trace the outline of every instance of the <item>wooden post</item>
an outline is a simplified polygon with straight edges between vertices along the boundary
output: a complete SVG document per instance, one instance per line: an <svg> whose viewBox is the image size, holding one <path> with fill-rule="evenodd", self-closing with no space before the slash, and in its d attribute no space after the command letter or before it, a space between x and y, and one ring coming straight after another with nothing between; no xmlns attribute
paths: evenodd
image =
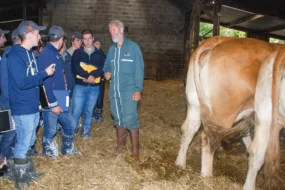
<svg viewBox="0 0 285 190"><path fill-rule="evenodd" d="M214 16L213 21L213 36L219 36L220 30L220 24L221 8L222 4L221 0L215 0Z"/></svg>
<svg viewBox="0 0 285 190"><path fill-rule="evenodd" d="M22 4L23 16L23 20L27 20L27 16L26 7L26 0L22 0Z"/></svg>

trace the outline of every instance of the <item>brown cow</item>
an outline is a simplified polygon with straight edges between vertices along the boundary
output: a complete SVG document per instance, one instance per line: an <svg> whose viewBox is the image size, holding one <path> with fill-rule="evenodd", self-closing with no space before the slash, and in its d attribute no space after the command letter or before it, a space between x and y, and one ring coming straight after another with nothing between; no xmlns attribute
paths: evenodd
<svg viewBox="0 0 285 190"><path fill-rule="evenodd" d="M273 190L282 189L279 185L280 178L279 175L280 166L279 147L279 132L281 128L285 126L285 95L284 97L285 89L284 71L285 57L285 46L271 55L263 64L260 70L256 89L254 109L256 113L255 122L256 120L255 131L255 135L254 140L249 149L250 156L249 163L249 168L246 182L243 189L253 189L255 184L256 175L260 168L265 163L264 171L265 175L265 189L275 189Z"/></svg>
<svg viewBox="0 0 285 190"><path fill-rule="evenodd" d="M255 92L257 81L258 73L261 67L262 63L271 53L280 48L278 45L270 44L260 40L254 39L241 39L229 37L213 37L202 42L202 44L196 49L191 57L188 70L186 92L188 105L187 116L181 127L182 135L180 150L175 163L180 167L185 168L186 164L186 155L188 147L194 136L200 127L202 122L204 129L201 135L202 147L202 163L201 176L211 176L213 171L213 159L214 153L220 145L221 140L241 135L245 135L243 140L247 148L251 142L249 134L249 126L253 125L254 115L253 109Z"/></svg>

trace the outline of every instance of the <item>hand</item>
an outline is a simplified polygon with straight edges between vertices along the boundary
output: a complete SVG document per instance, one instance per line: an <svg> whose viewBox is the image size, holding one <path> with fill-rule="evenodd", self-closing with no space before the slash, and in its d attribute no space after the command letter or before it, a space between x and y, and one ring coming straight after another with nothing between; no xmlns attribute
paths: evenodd
<svg viewBox="0 0 285 190"><path fill-rule="evenodd" d="M59 114L63 112L63 111L61 107L59 106L55 106L57 107L52 108L52 113L56 114L57 115L61 115Z"/></svg>
<svg viewBox="0 0 285 190"><path fill-rule="evenodd" d="M110 72L105 72L104 76L106 80L110 80L110 79L112 75L112 73Z"/></svg>
<svg viewBox="0 0 285 190"><path fill-rule="evenodd" d="M57 64L52 63L54 64L52 64L45 69L46 73L47 71L48 76L50 76L54 74L55 70L55 65Z"/></svg>
<svg viewBox="0 0 285 190"><path fill-rule="evenodd" d="M91 75L86 79L83 79L83 81L90 84L94 84L95 82L95 77Z"/></svg>
<svg viewBox="0 0 285 190"><path fill-rule="evenodd" d="M141 93L139 92L134 92L132 99L134 101L139 101L141 98Z"/></svg>
<svg viewBox="0 0 285 190"><path fill-rule="evenodd" d="M7 165L6 156L3 161L0 165L0 169L3 168L4 165Z"/></svg>

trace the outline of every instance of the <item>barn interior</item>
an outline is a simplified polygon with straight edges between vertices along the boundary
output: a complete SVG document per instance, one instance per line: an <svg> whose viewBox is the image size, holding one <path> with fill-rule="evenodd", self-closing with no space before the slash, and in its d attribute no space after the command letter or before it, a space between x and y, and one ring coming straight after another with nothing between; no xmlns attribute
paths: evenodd
<svg viewBox="0 0 285 190"><path fill-rule="evenodd" d="M199 133L189 147L187 159L187 166L184 170L176 168L174 164L179 148L181 135L180 127L186 116L185 91L184 82L191 53L206 36L199 35L199 22L212 23L214 27L208 32L219 36L219 26L230 28L246 32L247 37L257 38L266 41L272 38L285 40L285 2L281 0L274 0L265 3L252 0L144 0L33 0L0 0L0 28L11 31L16 28L22 20L32 20L39 24L50 27L54 25L62 26L67 36L67 46L68 48L72 32L80 32L85 29L90 29L102 40L102 48L106 54L112 42L109 32L108 25L112 19L118 19L124 22L126 36L140 45L145 63L145 87L142 100L139 106L139 118L141 126L141 143L142 155L140 160L133 159L127 150L126 154L119 155L115 154L115 134L110 113L108 96L105 96L104 104L104 122L99 124L93 123L93 138L86 141L79 137L76 146L85 156L63 157L52 159L39 155L35 160L37 170L45 174L42 178L32 183L29 189L134 189L198 189L241 189L246 177L248 157L245 147L240 140L224 144L215 156L214 178L200 178L201 158ZM281 178L285 179L285 149L281 147ZM0 179L0 189L14 189L14 183L7 180ZM262 189L264 182L262 170L257 179L256 189ZM41 152L41 139L42 129L38 131L37 150ZM6 46L12 44L8 33ZM284 145L284 139L280 138L280 143ZM282 183L285 190L284 179ZM58 135L56 139L60 142Z"/></svg>

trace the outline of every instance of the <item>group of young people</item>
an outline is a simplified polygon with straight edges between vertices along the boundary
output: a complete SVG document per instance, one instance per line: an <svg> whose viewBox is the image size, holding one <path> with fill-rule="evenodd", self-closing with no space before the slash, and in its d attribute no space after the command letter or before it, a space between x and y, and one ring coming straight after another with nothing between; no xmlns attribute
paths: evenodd
<svg viewBox="0 0 285 190"><path fill-rule="evenodd" d="M114 20L109 23L109 30L114 43L108 51L107 57L100 47L100 39L93 36L92 30L84 30L80 33L72 33L72 45L67 51L64 41L65 34L63 28L59 26L52 26L48 31L46 44L36 59L33 53L33 47L37 47L41 38L39 31L46 30L46 26L39 26L32 21L22 21L12 34L13 46L5 49L1 62L1 90L0 101L1 109L10 109L16 130L2 133L1 142L1 153L4 158L1 163L8 166L7 172L10 179L14 180L17 188L27 187L30 181L42 176L36 172L32 158L33 154L32 148L36 139L36 131L39 124L41 111L44 127L42 138L42 145L43 155L55 158L59 156L58 145L54 138L58 131L58 125L61 129L61 155L81 155L81 152L75 149L75 137L78 130L80 118L83 112L83 122L81 132L81 137L90 138L93 118L98 122L102 121L102 114L105 80L110 80L109 96L111 112L114 119L117 137L117 151L122 152L125 148L128 133L130 134L132 154L137 157L139 156L139 127L137 110L138 102L141 98L141 92L143 88L144 70L144 62L139 45L124 37L124 24L118 20ZM64 111L56 96L55 91L66 91L70 92L70 105L68 111ZM41 86L44 87L50 108L42 111L39 107ZM0 30L0 45L5 43L5 35L10 31ZM9 168L11 168L12 177L11 177ZM14 147L12 152L10 147ZM7 163L8 159L12 160Z"/></svg>

